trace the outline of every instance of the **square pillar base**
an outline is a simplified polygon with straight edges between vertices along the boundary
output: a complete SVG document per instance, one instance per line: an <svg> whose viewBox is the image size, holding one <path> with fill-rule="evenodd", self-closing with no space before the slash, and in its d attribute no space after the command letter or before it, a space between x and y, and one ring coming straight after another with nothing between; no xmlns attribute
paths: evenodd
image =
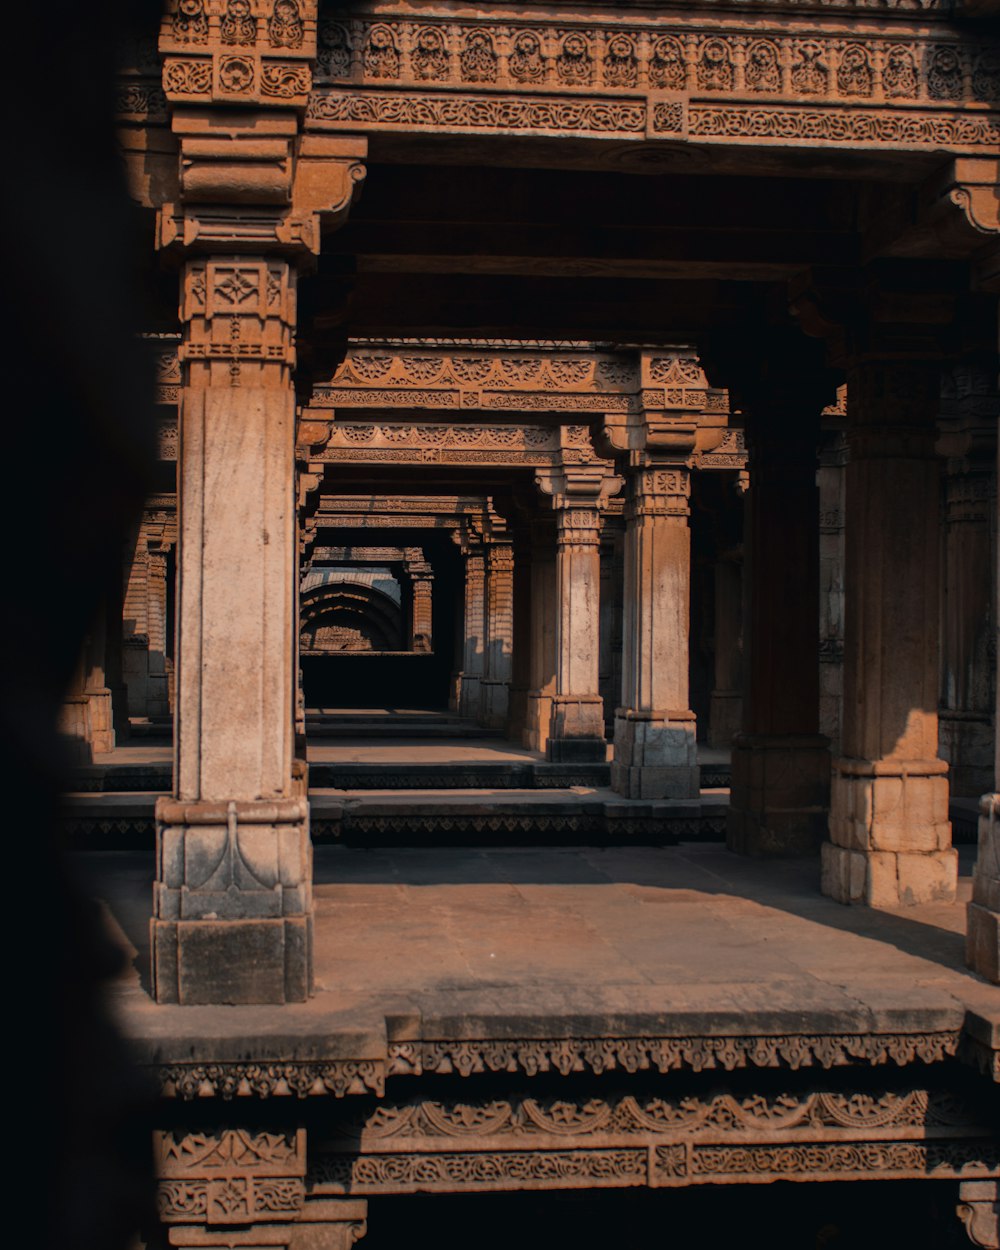
<svg viewBox="0 0 1000 1250"><path fill-rule="evenodd" d="M614 726L614 759L611 770L611 787L624 797L645 799L668 798L698 798L700 791L700 775L697 763L696 720L692 712L645 712L621 708L616 711Z"/></svg>
<svg viewBox="0 0 1000 1250"><path fill-rule="evenodd" d="M956 895L958 860L957 852L952 850L924 853L904 853L852 850L827 842L821 847L821 892L841 903L866 905L877 908L892 908L930 902L953 902Z"/></svg>
<svg viewBox="0 0 1000 1250"><path fill-rule="evenodd" d="M190 1005L222 1004L227 1005L281 1004L307 1001L311 990L312 916L286 918L254 920L151 921L154 994L157 1002Z"/></svg>
<svg viewBox="0 0 1000 1250"><path fill-rule="evenodd" d="M727 847L736 853L757 857L808 855L817 853L827 830L830 783L829 741L821 735L752 735L740 733L733 739L731 800L727 821Z"/></svg>
<svg viewBox="0 0 1000 1250"><path fill-rule="evenodd" d="M509 684L505 681L491 680L487 679L482 682L482 715L484 726L491 728L503 728L507 725L509 705Z"/></svg>
<svg viewBox="0 0 1000 1250"><path fill-rule="evenodd" d="M550 733L552 696L533 690L529 690L526 697L526 725L522 735L522 744L529 749L546 753Z"/></svg>
<svg viewBox="0 0 1000 1250"><path fill-rule="evenodd" d="M156 804L157 835L153 917L151 927L154 996L157 1001L184 1004L275 1004L307 1000L312 988L312 859L305 797L270 800L187 802L161 797Z"/></svg>
<svg viewBox="0 0 1000 1250"><path fill-rule="evenodd" d="M479 720L482 714L483 705L482 686L482 678L478 675L463 672L458 675L457 709L461 716L473 720Z"/></svg>
<svg viewBox="0 0 1000 1250"><path fill-rule="evenodd" d="M973 901L967 905L966 963L968 967L994 984L1000 984L1000 914Z"/></svg>
<svg viewBox="0 0 1000 1250"><path fill-rule="evenodd" d="M603 701L599 695L577 697L556 695L552 697L550 730L546 750L549 761L562 763L603 762L607 760L607 745L603 731Z"/></svg>
<svg viewBox="0 0 1000 1250"><path fill-rule="evenodd" d="M921 903L954 901L957 885L957 855L951 848L951 827L948 817L948 765L942 760L901 761L842 758L834 761L828 843L823 848L823 892L842 902L862 902L875 907L895 907Z"/></svg>

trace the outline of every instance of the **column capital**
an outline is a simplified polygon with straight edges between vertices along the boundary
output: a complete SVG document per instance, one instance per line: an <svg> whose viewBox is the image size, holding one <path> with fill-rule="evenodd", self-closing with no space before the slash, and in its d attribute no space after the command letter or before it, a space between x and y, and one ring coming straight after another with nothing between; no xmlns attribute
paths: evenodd
<svg viewBox="0 0 1000 1250"><path fill-rule="evenodd" d="M625 523L632 523L643 517L674 517L687 518L690 513L690 469L687 461L652 457L645 453L634 454L630 455L630 470L628 474L628 494L625 507Z"/></svg>

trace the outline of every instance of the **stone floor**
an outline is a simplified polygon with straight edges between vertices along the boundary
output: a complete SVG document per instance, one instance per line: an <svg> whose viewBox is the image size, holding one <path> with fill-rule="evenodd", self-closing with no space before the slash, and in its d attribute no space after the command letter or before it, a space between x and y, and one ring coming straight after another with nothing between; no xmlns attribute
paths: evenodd
<svg viewBox="0 0 1000 1250"><path fill-rule="evenodd" d="M491 849L315 849L316 995L308 1003L282 1008L156 1007L149 998L148 947L152 856L126 852L80 854L76 860L92 892L104 901L111 928L128 953L128 966L115 991L126 1030L160 1055L218 1045L321 1048L328 1053L384 1054L387 1029L466 1030L466 1036L543 1036L687 1029L793 1031L960 1028L971 1011L996 1039L1000 1033L1000 993L963 967L963 931L971 861L965 851L960 901L887 912L845 907L819 896L815 861L760 862L738 858L717 846Z"/></svg>

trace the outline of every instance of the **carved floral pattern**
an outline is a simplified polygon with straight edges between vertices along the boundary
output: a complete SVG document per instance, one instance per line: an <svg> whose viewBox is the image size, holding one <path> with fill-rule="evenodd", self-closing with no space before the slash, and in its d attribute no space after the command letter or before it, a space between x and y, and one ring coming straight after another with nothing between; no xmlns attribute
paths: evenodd
<svg viewBox="0 0 1000 1250"><path fill-rule="evenodd" d="M252 14L250 0L227 0L226 7L220 22L220 39L223 44L233 46L254 46L257 34L256 21Z"/></svg>
<svg viewBox="0 0 1000 1250"><path fill-rule="evenodd" d="M177 10L173 17L172 28L173 38L179 42L198 44L208 43L208 20L203 0L179 0Z"/></svg>
<svg viewBox="0 0 1000 1250"><path fill-rule="evenodd" d="M348 78L351 67L351 48L347 29L341 24L327 20L320 23L318 31L318 56L317 61L319 72L333 78Z"/></svg>
<svg viewBox="0 0 1000 1250"><path fill-rule="evenodd" d="M448 70L448 57L443 34L437 27L425 26L418 32L411 58L414 74L417 79L437 81L446 78Z"/></svg>
<svg viewBox="0 0 1000 1250"><path fill-rule="evenodd" d="M962 67L958 52L953 47L943 46L932 51L927 79L928 94L933 98L941 100L959 100L962 96Z"/></svg>
<svg viewBox="0 0 1000 1250"><path fill-rule="evenodd" d="M270 18L267 24L268 39L272 48L298 48L302 46L304 38L304 28L297 0L275 0Z"/></svg>
<svg viewBox="0 0 1000 1250"><path fill-rule="evenodd" d="M918 76L914 54L910 49L898 45L889 49L886 56L883 74L883 90L887 98L914 98L918 92Z"/></svg>
<svg viewBox="0 0 1000 1250"><path fill-rule="evenodd" d="M492 83L497 81L498 71L498 57L490 33L485 29L474 29L466 35L459 59L461 77L463 81L473 83Z"/></svg>
<svg viewBox="0 0 1000 1250"><path fill-rule="evenodd" d="M860 44L849 44L842 50L837 71L837 85L840 93L846 95L871 96L873 91L873 73L869 54L866 48Z"/></svg>
<svg viewBox="0 0 1000 1250"><path fill-rule="evenodd" d="M728 44L716 37L703 42L696 69L696 80L699 87L706 90L728 91L733 89L734 73L731 54Z"/></svg>
<svg viewBox="0 0 1000 1250"><path fill-rule="evenodd" d="M377 79L397 79L400 73L400 55L392 30L387 25L376 25L370 32L363 56L364 71L367 76Z"/></svg>
<svg viewBox="0 0 1000 1250"><path fill-rule="evenodd" d="M650 85L656 88L679 90L685 86L686 76L685 51L680 39L672 36L658 38L654 44L650 63L649 76Z"/></svg>
<svg viewBox="0 0 1000 1250"><path fill-rule="evenodd" d="M759 40L752 43L748 49L745 70L745 83L749 90L757 92L778 92L781 88L781 79L780 56L777 46L770 40Z"/></svg>
<svg viewBox="0 0 1000 1250"><path fill-rule="evenodd" d="M563 38L560 52L556 60L557 77L561 83L569 85L584 85L592 82L594 71L594 64L587 38L579 32L571 32Z"/></svg>
<svg viewBox="0 0 1000 1250"><path fill-rule="evenodd" d="M515 37L509 59L509 72L514 81L521 83L532 83L539 82L545 77L545 60L542 53L540 39L534 31L520 31Z"/></svg>

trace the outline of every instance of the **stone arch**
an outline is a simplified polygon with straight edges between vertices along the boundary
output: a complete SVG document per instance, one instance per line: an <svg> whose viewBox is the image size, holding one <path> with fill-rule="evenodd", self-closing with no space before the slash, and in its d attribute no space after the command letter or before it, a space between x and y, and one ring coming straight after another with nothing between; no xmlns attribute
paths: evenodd
<svg viewBox="0 0 1000 1250"><path fill-rule="evenodd" d="M400 606L388 593L346 574L343 579L313 587L302 596L300 612L300 638L303 651L334 653L348 651L403 651L403 620Z"/></svg>

